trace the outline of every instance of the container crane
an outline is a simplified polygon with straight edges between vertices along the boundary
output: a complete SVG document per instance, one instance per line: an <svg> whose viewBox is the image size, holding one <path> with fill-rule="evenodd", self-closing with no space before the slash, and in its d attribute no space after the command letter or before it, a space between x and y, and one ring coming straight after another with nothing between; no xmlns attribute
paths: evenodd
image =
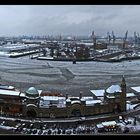
<svg viewBox="0 0 140 140"><path fill-rule="evenodd" d="M113 44L115 44L116 37L115 36L113 30L112 33Z"/></svg>
<svg viewBox="0 0 140 140"><path fill-rule="evenodd" d="M96 41L97 39L95 35L94 31L92 31L92 35L93 43L93 53L95 56L96 45Z"/></svg>
<svg viewBox="0 0 140 140"><path fill-rule="evenodd" d="M107 36L108 44L110 44L111 38L109 31L108 33L107 31Z"/></svg>
<svg viewBox="0 0 140 140"><path fill-rule="evenodd" d="M123 49L125 49L126 39L127 41L128 29L125 34L125 37L123 39Z"/></svg>

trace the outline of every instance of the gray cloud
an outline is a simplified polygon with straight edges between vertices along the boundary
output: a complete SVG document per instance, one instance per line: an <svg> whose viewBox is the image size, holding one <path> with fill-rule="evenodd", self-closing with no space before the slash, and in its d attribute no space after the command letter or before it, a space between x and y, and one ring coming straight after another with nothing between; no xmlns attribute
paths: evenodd
<svg viewBox="0 0 140 140"><path fill-rule="evenodd" d="M139 16L140 12L140 5L8 5L0 5L0 18L1 16L0 25L0 35L56 35L61 34L68 35L66 34L79 35L89 35L94 28L96 34L101 35L106 35L107 31L111 31L114 30L115 34L120 35L124 35L125 31L128 30L130 35L135 31L140 32L140 26L139 28L140 20Z"/></svg>

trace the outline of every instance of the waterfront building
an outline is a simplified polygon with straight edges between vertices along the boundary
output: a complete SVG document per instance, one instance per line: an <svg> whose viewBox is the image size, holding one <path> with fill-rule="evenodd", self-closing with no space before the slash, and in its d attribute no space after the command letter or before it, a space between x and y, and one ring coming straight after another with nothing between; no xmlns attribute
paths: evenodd
<svg viewBox="0 0 140 140"><path fill-rule="evenodd" d="M97 97L95 98L93 97L97 96L97 92L95 93L96 90L90 90L93 92L94 96L84 96L80 93L79 97L72 97L67 94L66 96L63 96L59 94L48 94L41 90L37 90L35 87L31 87L24 93L19 92L21 91L12 90L8 90L0 89L0 103L1 113L14 116L35 117L53 118L66 117L80 117L96 115L110 113L117 113L126 111L126 85L124 77L123 77L120 85L112 85L108 88L104 90L98 90L98 96L99 94L101 98ZM101 93L100 95L99 93L100 91Z"/></svg>

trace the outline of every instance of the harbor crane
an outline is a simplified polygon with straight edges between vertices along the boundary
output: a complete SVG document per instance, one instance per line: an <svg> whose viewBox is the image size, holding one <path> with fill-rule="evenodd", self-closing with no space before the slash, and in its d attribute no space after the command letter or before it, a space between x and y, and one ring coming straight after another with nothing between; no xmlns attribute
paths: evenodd
<svg viewBox="0 0 140 140"><path fill-rule="evenodd" d="M107 36L108 44L110 44L111 38L111 36L109 32L107 32Z"/></svg>
<svg viewBox="0 0 140 140"><path fill-rule="evenodd" d="M127 41L128 29L125 34L125 37L123 39L123 49L125 49L126 39Z"/></svg>
<svg viewBox="0 0 140 140"><path fill-rule="evenodd" d="M96 45L96 41L97 39L95 35L94 31L92 31L92 35L93 43L93 53L95 56Z"/></svg>
<svg viewBox="0 0 140 140"><path fill-rule="evenodd" d="M139 47L140 39L139 33L138 32L134 32L134 42L135 46Z"/></svg>
<svg viewBox="0 0 140 140"><path fill-rule="evenodd" d="M115 38L114 31L112 31L112 34L113 44L115 44L116 36Z"/></svg>

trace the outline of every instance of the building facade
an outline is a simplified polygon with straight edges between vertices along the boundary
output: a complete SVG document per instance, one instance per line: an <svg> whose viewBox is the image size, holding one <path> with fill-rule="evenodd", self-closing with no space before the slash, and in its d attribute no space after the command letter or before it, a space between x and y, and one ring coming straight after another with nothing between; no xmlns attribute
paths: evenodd
<svg viewBox="0 0 140 140"><path fill-rule="evenodd" d="M72 97L67 95L65 96L51 96L43 93L43 91L35 89L34 87L30 87L25 93L21 93L20 91L10 90L5 89L7 90L0 89L0 104L1 114L9 115L13 116L32 117L56 118L63 117L69 117L86 116L90 116L109 113L117 113L126 111L126 85L124 77L123 77L120 85L113 85L108 88L105 90L103 99L94 99L93 96L89 96L83 97L81 93L78 97Z"/></svg>

